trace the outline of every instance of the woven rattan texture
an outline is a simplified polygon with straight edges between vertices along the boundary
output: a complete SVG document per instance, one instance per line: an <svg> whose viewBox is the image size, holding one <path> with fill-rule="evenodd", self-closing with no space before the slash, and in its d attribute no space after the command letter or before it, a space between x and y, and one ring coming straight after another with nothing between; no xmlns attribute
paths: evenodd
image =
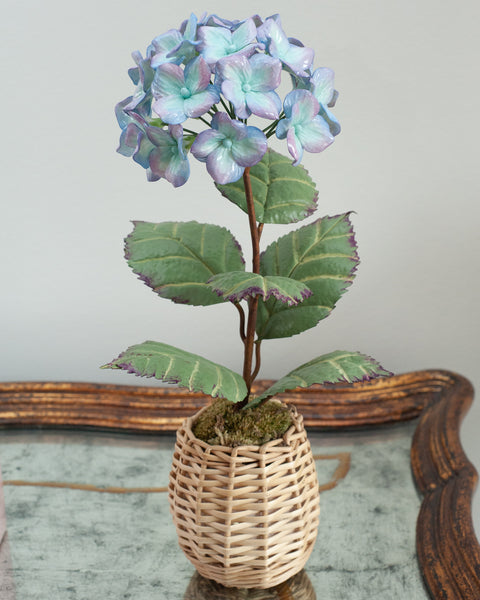
<svg viewBox="0 0 480 600"><path fill-rule="evenodd" d="M316 538L319 519L319 493L314 460L304 427L302 417L294 412L294 423L282 438L259 446L245 446L235 447L211 446L195 437L192 432L194 417L187 419L178 431L169 486L169 501L181 548L201 574L228 587L251 588L268 588L282 583L302 569L311 553Z"/></svg>

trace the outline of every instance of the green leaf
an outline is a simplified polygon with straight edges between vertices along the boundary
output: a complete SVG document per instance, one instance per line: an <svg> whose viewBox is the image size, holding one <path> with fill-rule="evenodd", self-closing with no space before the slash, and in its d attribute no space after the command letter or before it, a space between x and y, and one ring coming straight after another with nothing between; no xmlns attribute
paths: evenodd
<svg viewBox="0 0 480 600"><path fill-rule="evenodd" d="M303 166L293 166L291 158L286 157L272 150L268 149L262 160L250 169L250 174L256 219L259 223L266 223L285 224L299 221L309 216L315 211L318 194L314 183ZM241 208L244 212L248 213L243 178L237 181L226 185L215 184L216 186L225 197Z"/></svg>
<svg viewBox="0 0 480 600"><path fill-rule="evenodd" d="M244 270L244 262L240 246L231 233L223 227L191 221L192 222L166 222L157 224L145 222L135 222L133 231L126 239L125 254L129 265L138 276L144 282L162 297L172 300L173 302L194 305L210 305L225 301L212 291L207 282L213 275L227 271L237 271Z"/></svg>
<svg viewBox="0 0 480 600"><path fill-rule="evenodd" d="M219 295L232 302L239 302L244 299L249 297L260 296L265 299L272 297L288 305L295 305L301 302L306 298L312 294L309 288L296 280L285 277L271 276L264 277L258 274L240 271L224 273L211 277L209 283L210 287Z"/></svg>
<svg viewBox="0 0 480 600"><path fill-rule="evenodd" d="M369 380L381 376L389 376L393 374L386 370L376 361L370 357L358 352L337 351L318 357L293 370L287 375L276 382L252 402L249 406L256 405L262 400L283 392L300 387L308 387L314 384L319 384L343 382L350 383Z"/></svg>
<svg viewBox="0 0 480 600"><path fill-rule="evenodd" d="M247 394L247 388L242 377L233 371L197 355L166 344L152 341L148 341L130 347L117 358L102 368L121 369L140 376L152 377L168 383L175 383L192 391L205 393L215 397L225 398L233 402L243 401Z"/></svg>
<svg viewBox="0 0 480 600"><path fill-rule="evenodd" d="M359 262L351 223L348 214L331 217L325 217L288 234L273 242L261 256L260 270L262 275L282 276L294 279L308 286L312 293L300 306L288 307L272 298L266 301L259 300L257 323L257 334L260 340L292 336L313 327L322 319L328 316L341 296L352 282L355 270Z"/></svg>

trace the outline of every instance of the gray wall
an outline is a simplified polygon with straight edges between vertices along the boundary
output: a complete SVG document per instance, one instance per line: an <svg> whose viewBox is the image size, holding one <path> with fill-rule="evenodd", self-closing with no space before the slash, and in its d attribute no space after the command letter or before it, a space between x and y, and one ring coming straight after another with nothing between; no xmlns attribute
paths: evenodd
<svg viewBox="0 0 480 600"><path fill-rule="evenodd" d="M153 36L179 24L193 10L215 12L228 18L243 18L259 11L259 2L193 4L182 1L166 4L145 0L137 5L121 0L87 0L77 3L55 0L6 0L0 25L2 82L1 177L2 196L0 380L76 380L134 384L142 382L125 374L97 369L132 343L153 339L177 345L239 370L241 357L236 312L229 306L198 308L177 306L160 299L134 278L122 258L122 239L131 229L129 220L197 220L228 225L247 248L245 215L217 195L203 166L195 162L189 183L176 191L166 182L148 184L142 168L115 153L118 135L112 105L132 92L127 73L132 49L144 50ZM316 66L334 67L340 96L336 111L344 131L323 155L307 155L304 162L320 188L319 215L353 210L362 263L356 281L329 319L299 337L265 343L263 378L274 378L317 355L337 348L367 351L396 373L428 368L447 368L466 375L480 388L478 364L479 233L478 118L478 39L479 3L469 0L459 3L432 0L288 1L260 3L263 17L280 11L286 31L316 49ZM479 405L472 407L462 431L466 452L480 468ZM288 228L267 226L264 237L267 242ZM480 520L480 501L474 501L478 527Z"/></svg>

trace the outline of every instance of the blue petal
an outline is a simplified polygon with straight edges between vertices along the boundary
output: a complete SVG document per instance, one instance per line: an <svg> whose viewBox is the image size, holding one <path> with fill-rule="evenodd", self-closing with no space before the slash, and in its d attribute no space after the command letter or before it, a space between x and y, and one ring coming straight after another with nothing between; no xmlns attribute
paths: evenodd
<svg viewBox="0 0 480 600"><path fill-rule="evenodd" d="M242 84L249 83L252 75L252 68L248 59L246 56L239 54L235 54L224 58L219 61L216 67L216 70L219 76L223 80L230 80Z"/></svg>
<svg viewBox="0 0 480 600"><path fill-rule="evenodd" d="M211 72L205 60L200 55L186 65L184 75L185 84L189 91L193 94L206 89L210 83Z"/></svg>
<svg viewBox="0 0 480 600"><path fill-rule="evenodd" d="M158 68L152 83L152 89L154 97L157 98L162 96L181 95L182 88L185 87L184 74L183 70L178 65L167 63Z"/></svg>
<svg viewBox="0 0 480 600"><path fill-rule="evenodd" d="M266 137L264 133L255 127L248 126L246 129L246 136L233 142L231 150L233 159L242 167L247 167L252 166L258 163L267 151L268 145Z"/></svg>
<svg viewBox="0 0 480 600"><path fill-rule="evenodd" d="M138 127L133 123L129 123L125 129L121 133L119 146L117 150L118 153L128 157L131 157L134 153L137 147L139 135L141 133Z"/></svg>
<svg viewBox="0 0 480 600"><path fill-rule="evenodd" d="M164 123L171 124L179 124L185 121L189 117L185 114L184 99L180 96L175 96L160 97L153 105L153 109L158 115Z"/></svg>
<svg viewBox="0 0 480 600"><path fill-rule="evenodd" d="M226 49L231 42L231 33L228 29L221 27L217 27L203 26L198 29L198 36L201 41L200 50L203 57L208 64L213 64L223 57L227 54Z"/></svg>
<svg viewBox="0 0 480 600"><path fill-rule="evenodd" d="M300 163L303 157L303 147L300 141L296 135L294 129L290 128L287 133L287 145L290 155L295 159L293 165L296 166Z"/></svg>
<svg viewBox="0 0 480 600"><path fill-rule="evenodd" d="M292 125L311 121L319 112L319 104L311 92L303 89L294 90L287 95L284 101L284 111L287 118L290 118Z"/></svg>
<svg viewBox="0 0 480 600"><path fill-rule="evenodd" d="M296 126L295 131L296 136L299 140L305 150L316 153L323 151L327 147L334 141L334 137L330 132L328 125L324 119L320 117L317 117L307 124Z"/></svg>
<svg viewBox="0 0 480 600"><path fill-rule="evenodd" d="M170 182L174 187L178 187L184 185L188 179L190 174L190 167L188 159L178 155L172 157L172 159L167 166L164 176L166 180Z"/></svg>
<svg viewBox="0 0 480 600"><path fill-rule="evenodd" d="M267 92L275 89L280 85L281 81L282 66L280 60L277 59L264 54L255 54L250 60L252 75L249 81L254 91L260 91Z"/></svg>
<svg viewBox="0 0 480 600"><path fill-rule="evenodd" d="M137 151L133 156L133 160L139 164L146 169L149 167L149 156L151 152L155 147L147 137L142 132L141 136Z"/></svg>
<svg viewBox="0 0 480 600"><path fill-rule="evenodd" d="M277 119L280 113L282 107L282 103L280 98L276 92L271 91L269 92L251 92L246 94L246 100L248 107L254 115L273 120Z"/></svg>
<svg viewBox="0 0 480 600"><path fill-rule="evenodd" d="M163 129L156 127L146 127L146 133L148 138L154 146L159 147L168 147L171 154L171 148L178 146L176 142L172 137L169 132ZM177 126L170 126L173 127L179 127Z"/></svg>
<svg viewBox="0 0 480 600"><path fill-rule="evenodd" d="M332 101L334 94L334 71L328 68L324 67L315 70L311 78L312 88L312 92L320 104L327 106Z"/></svg>
<svg viewBox="0 0 480 600"><path fill-rule="evenodd" d="M209 173L216 182L223 185L236 181L243 175L244 168L238 165L233 158L229 148L224 146L220 146L212 153L207 157L206 166Z"/></svg>
<svg viewBox="0 0 480 600"><path fill-rule="evenodd" d="M335 136L339 134L341 130L340 124L336 118L330 110L321 104L319 114L328 124L332 135Z"/></svg>
<svg viewBox="0 0 480 600"><path fill-rule="evenodd" d="M209 129L200 133L196 138L191 147L191 152L199 161L204 162L206 161L208 156L220 146L225 138L224 136L213 129Z"/></svg>
<svg viewBox="0 0 480 600"><path fill-rule="evenodd" d="M277 126L276 131L276 135L278 139L284 139L287 135L289 128L290 130L291 124L290 119L285 118L280 120Z"/></svg>
<svg viewBox="0 0 480 600"><path fill-rule="evenodd" d="M242 118L248 118L251 113L246 104L246 95L242 88L242 84L237 81L230 80L222 82L222 91L225 98L231 102L234 106L237 117Z"/></svg>
<svg viewBox="0 0 480 600"><path fill-rule="evenodd" d="M219 96L217 90L212 85L210 89L199 92L184 100L184 111L187 116L191 118L196 118L208 112L212 105L219 101Z"/></svg>
<svg viewBox="0 0 480 600"><path fill-rule="evenodd" d="M244 49L252 44L256 42L256 38L257 30L256 26L252 18L248 18L232 33L232 44L236 50L240 50Z"/></svg>
<svg viewBox="0 0 480 600"><path fill-rule="evenodd" d="M155 38L147 49L147 58L151 58L151 64L152 68L156 68L162 64L177 61L176 57L168 57L168 54L182 43L183 37L179 31L172 29L163 34L160 35Z"/></svg>

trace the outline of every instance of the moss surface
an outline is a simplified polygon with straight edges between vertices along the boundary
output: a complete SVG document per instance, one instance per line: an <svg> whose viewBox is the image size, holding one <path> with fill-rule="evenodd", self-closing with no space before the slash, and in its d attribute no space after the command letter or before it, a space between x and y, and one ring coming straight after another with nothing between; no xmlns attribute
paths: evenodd
<svg viewBox="0 0 480 600"><path fill-rule="evenodd" d="M276 401L268 401L257 408L237 410L234 404L224 399L214 401L196 420L193 427L193 432L196 437L212 445L236 446L243 445L260 445L272 440L282 437L292 424L292 417L289 407Z"/></svg>

